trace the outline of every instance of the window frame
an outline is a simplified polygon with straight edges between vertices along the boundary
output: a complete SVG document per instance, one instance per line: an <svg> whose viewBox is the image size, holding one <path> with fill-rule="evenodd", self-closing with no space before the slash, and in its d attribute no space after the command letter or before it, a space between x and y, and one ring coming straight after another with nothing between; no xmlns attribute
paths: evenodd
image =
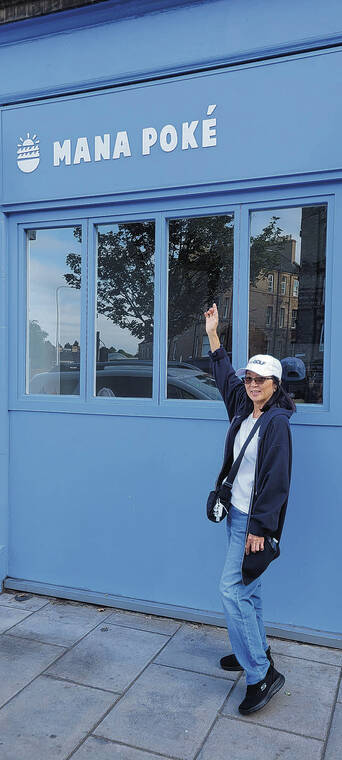
<svg viewBox="0 0 342 760"><path fill-rule="evenodd" d="M28 314L29 292L27 232L31 230L38 230L63 228L81 226L82 230L81 257L81 282L80 317L80 393L76 395L64 395L44 394L46 399L51 399L59 405L65 400L67 406L77 400L85 400L85 369L87 361L86 323L87 303L87 269L86 262L87 240L87 228L83 219L75 216L69 219L57 219L42 223L38 221L18 224L17 230L18 238L18 246L22 255L17 268L17 325L17 347L15 381L18 401L32 400L41 399L42 395L26 393L28 337Z"/></svg>
<svg viewBox="0 0 342 760"><path fill-rule="evenodd" d="M227 414L222 401L175 400L166 398L167 356L167 220L173 218L234 213L234 263L232 313L233 322L232 329L233 363L235 367L245 366L248 351L249 293L249 259L250 215L253 211L327 204L324 374L324 403L320 405L304 405L292 419L292 424L342 424L342 414L339 392L331 373L331 343L338 338L332 317L332 308L338 308L337 287L333 278L333 250L342 244L342 230L334 230L335 209L342 209L342 190L337 183L329 182L328 192L322 193L320 186L307 185L272 188L258 188L207 193L200 198L190 193L185 202L184 197L169 197L124 201L118 207L112 202L84 205L81 211L78 205L69 204L67 209L52 206L50 210L37 206L31 211L18 208L6 214L8 222L10 294L9 303L10 343L18 348L9 352L9 410L16 410L133 416L182 418L227 421ZM90 396L91 354L92 350L89 331L94 317L94 261L95 249L92 239L95 224L135 220L155 219L156 229L155 266L155 309L153 399L109 398ZM23 265L23 229L48 227L71 226L82 225L82 278L81 348L83 344L83 364L81 356L80 396L50 396L28 395L23 393L23 351L25 344L23 337L23 325L26 319L26 297L23 301L26 284L26 271ZM165 396L160 392L164 386ZM88 345L84 342L88 335Z"/></svg>

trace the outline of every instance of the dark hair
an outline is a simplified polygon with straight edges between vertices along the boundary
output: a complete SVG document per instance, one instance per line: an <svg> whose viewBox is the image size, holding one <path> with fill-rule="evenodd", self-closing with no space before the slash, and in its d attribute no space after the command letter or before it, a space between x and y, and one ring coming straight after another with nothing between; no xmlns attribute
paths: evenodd
<svg viewBox="0 0 342 760"><path fill-rule="evenodd" d="M285 389L280 380L276 376L272 376L272 378L277 387L270 399L266 403L262 408L263 412L267 411L273 406L286 409L296 413L296 406L294 402Z"/></svg>

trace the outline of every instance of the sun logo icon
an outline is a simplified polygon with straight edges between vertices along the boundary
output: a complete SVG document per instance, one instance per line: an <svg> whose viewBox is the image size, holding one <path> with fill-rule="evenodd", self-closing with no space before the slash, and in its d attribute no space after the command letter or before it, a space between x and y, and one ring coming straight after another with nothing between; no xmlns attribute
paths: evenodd
<svg viewBox="0 0 342 760"><path fill-rule="evenodd" d="M34 134L31 139L28 132L25 140L20 136L20 141L17 146L18 147L17 154L17 163L18 167L22 172L27 173L33 172L38 167L40 160L39 141L36 134Z"/></svg>

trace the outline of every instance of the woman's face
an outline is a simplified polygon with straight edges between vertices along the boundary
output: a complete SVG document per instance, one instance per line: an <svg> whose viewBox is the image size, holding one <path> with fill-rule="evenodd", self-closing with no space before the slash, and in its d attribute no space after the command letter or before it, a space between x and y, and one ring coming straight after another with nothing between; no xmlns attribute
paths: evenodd
<svg viewBox="0 0 342 760"><path fill-rule="evenodd" d="M254 372L247 370L245 377L245 381L251 378L251 382L245 382L245 386L247 394L252 401L260 408L271 398L277 387L272 378L262 378L263 382L260 384L255 381L254 378L261 378L261 376Z"/></svg>

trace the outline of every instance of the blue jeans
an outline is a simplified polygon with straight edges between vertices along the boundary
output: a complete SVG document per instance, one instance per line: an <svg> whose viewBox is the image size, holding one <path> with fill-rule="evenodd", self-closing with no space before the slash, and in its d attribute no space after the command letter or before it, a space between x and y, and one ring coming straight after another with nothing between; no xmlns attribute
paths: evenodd
<svg viewBox="0 0 342 760"><path fill-rule="evenodd" d="M245 534L247 523L247 515L231 505L226 522L228 542L227 555L220 582L220 591L227 623L230 640L234 654L245 671L247 685L256 683L265 678L270 663L265 653L268 647L263 621L261 591L261 581L259 577L247 585L242 584L241 568L245 549Z"/></svg>

